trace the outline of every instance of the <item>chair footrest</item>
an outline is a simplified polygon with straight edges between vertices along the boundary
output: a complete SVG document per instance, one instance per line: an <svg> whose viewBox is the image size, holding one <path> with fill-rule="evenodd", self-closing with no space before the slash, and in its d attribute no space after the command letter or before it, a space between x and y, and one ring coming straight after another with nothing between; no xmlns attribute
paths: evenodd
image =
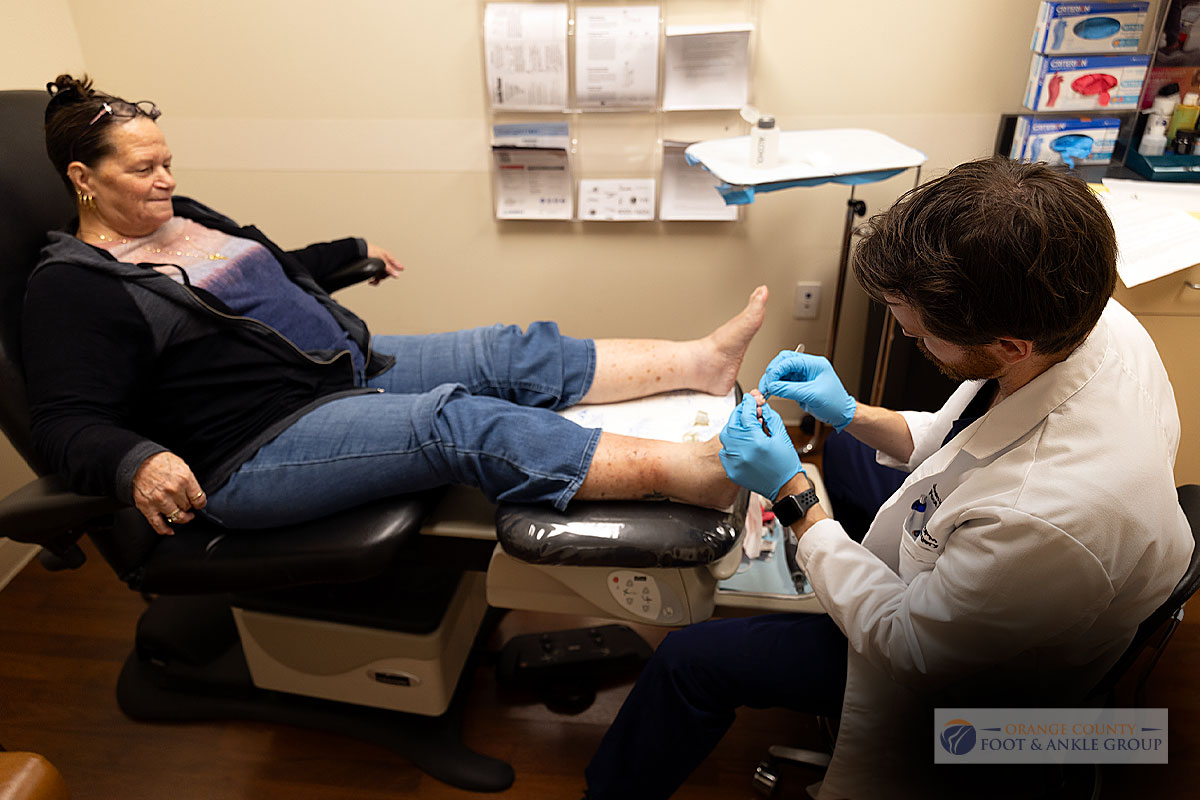
<svg viewBox="0 0 1200 800"><path fill-rule="evenodd" d="M749 495L744 490L730 511L720 511L666 501L650 502L583 501L573 502L567 514L546 506L502 504L496 514L497 537L505 552L516 559L535 564L639 568L703 566L719 560L729 552L739 540L744 528Z"/></svg>

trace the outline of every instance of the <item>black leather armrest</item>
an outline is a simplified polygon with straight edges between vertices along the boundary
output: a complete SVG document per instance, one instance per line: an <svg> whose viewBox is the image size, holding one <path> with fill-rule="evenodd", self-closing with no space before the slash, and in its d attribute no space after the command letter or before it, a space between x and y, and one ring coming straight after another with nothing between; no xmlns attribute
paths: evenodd
<svg viewBox="0 0 1200 800"><path fill-rule="evenodd" d="M123 506L117 501L107 497L79 495L63 487L61 480L55 476L46 476L33 481L0 500L0 533L16 541L49 546L61 540L73 531L78 531L74 538L85 532L88 526L108 517Z"/></svg>
<svg viewBox="0 0 1200 800"><path fill-rule="evenodd" d="M106 556L133 589L166 594L260 591L317 583L339 583L363 580L378 575L394 560L404 544L418 535L420 525L433 509L443 493L434 491L381 499L319 519L278 528L240 531L225 530L200 517L177 528L174 537L150 536L151 551L127 572ZM124 524L145 531L150 529L143 519L130 509L116 527L118 537Z"/></svg>
<svg viewBox="0 0 1200 800"><path fill-rule="evenodd" d="M319 283L325 291L331 294L341 289L369 279L385 277L387 275L386 266L382 259L374 258L364 258L352 262L325 276Z"/></svg>

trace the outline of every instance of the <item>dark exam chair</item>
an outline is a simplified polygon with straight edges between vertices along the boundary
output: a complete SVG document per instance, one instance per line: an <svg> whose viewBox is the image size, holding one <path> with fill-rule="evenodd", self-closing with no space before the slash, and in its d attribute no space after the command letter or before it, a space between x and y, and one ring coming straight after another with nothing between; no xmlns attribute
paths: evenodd
<svg viewBox="0 0 1200 800"><path fill-rule="evenodd" d="M461 683L444 714L425 716L264 691L253 686L230 610L231 601L242 607L419 633L435 628L453 601L464 567L486 568L490 544L473 566L463 554L440 560L416 534L441 493L386 499L309 523L239 535L197 518L172 537L157 537L135 509L119 507L109 499L79 496L64 490L33 452L20 358L19 329L25 282L43 244L45 231L60 228L75 215L69 198L45 154L42 126L46 95L39 91L0 91L0 409L0 428L40 478L0 501L0 533L14 540L42 545L40 560L50 570L77 567L85 558L77 540L87 534L120 578L134 590L157 596L139 621L135 647L120 676L116 694L121 708L130 718L150 720L238 718L300 725L361 737L397 750L428 774L453 785L478 792L507 789L515 777L509 764L472 751L460 742L464 693ZM374 276L383 263L367 260L346 266L325 288L333 290Z"/></svg>
<svg viewBox="0 0 1200 800"><path fill-rule="evenodd" d="M502 791L515 779L510 765L465 748L460 733L474 640L494 621L493 607L538 610L664 625L686 625L712 615L719 581L736 571L749 496L744 490L732 509L716 511L668 502L574 502L565 514L548 507L508 504L494 508L477 491L458 488L380 501L300 525L241 533L196 519L168 538L155 535L137 510L65 491L33 453L18 341L25 284L48 230L60 228L74 215L73 205L44 153L42 123L46 94L38 91L0 91L0 427L39 478L0 501L0 534L44 547L39 560L50 570L78 567L85 555L76 542L86 534L123 582L154 600L138 622L135 646L118 680L117 699L125 714L139 720L247 719L303 726L354 736L395 749L434 778L470 791ZM515 638L501 655L498 675L518 683L566 686L574 711L586 702L592 677L645 659L645 646L632 630L617 625ZM383 264L367 259L325 281L331 291L375 275Z"/></svg>

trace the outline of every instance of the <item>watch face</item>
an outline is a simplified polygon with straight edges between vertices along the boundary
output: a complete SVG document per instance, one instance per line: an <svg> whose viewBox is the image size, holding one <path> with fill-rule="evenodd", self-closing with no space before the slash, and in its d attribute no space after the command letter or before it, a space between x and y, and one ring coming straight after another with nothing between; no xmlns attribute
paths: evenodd
<svg viewBox="0 0 1200 800"><path fill-rule="evenodd" d="M782 525L789 527L793 524L801 519L803 515L796 497L792 494L783 498L773 506L773 510Z"/></svg>

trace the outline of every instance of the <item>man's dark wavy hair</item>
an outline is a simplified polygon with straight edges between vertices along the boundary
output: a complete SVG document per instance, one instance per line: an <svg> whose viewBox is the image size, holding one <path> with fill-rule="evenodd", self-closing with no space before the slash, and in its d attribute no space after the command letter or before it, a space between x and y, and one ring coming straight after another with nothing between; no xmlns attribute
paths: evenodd
<svg viewBox="0 0 1200 800"><path fill-rule="evenodd" d="M1002 336L1031 340L1037 353L1052 355L1067 354L1084 340L1098 320L1115 286L1117 246L1112 224L1102 204L1081 180L1061 169L1042 164L1025 164L998 157L966 163L902 196L892 208L871 218L853 256L853 269L862 288L875 301L899 300L911 306L931 335L961 346L987 344Z"/></svg>

